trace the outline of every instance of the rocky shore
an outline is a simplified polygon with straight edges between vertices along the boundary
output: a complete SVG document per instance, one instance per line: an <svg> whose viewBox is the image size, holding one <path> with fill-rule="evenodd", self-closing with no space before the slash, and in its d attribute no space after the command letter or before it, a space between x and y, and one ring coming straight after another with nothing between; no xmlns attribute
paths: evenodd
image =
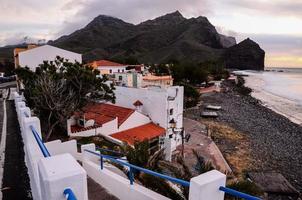
<svg viewBox="0 0 302 200"><path fill-rule="evenodd" d="M234 84L225 81L222 86L225 92L203 94L202 99L202 105L207 105L209 104L222 106L222 110L218 112L219 116L214 121L226 123L228 125L243 133L248 139L251 156L253 158L252 169L249 170L269 171L273 171L281 173L290 181L290 183L300 191L302 191L302 127L292 122L285 117L261 105L261 102L248 95L248 96L240 94L236 91ZM199 109L191 112L192 116L198 117Z"/></svg>

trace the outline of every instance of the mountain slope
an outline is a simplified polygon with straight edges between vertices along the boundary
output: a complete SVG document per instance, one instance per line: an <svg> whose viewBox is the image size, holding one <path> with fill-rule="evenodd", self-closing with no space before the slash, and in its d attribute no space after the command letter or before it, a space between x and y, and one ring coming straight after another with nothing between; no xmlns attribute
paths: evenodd
<svg viewBox="0 0 302 200"><path fill-rule="evenodd" d="M206 17L201 17L186 19L178 11L150 20L146 21L134 26L119 19L107 16L101 15L96 18L85 27L68 36L61 37L50 44L84 54L84 61L90 61L95 59L108 58L117 58L133 56L137 58L140 62L145 62L153 63L166 62L171 59L184 60L204 61L210 59L216 59L221 53L225 46L221 41L221 37L216 30L214 26L210 23Z"/></svg>
<svg viewBox="0 0 302 200"><path fill-rule="evenodd" d="M93 20L85 27L69 35L63 36L53 41L49 41L48 44L76 52L83 54L83 60L87 62L98 59L122 59L131 57L137 59L142 63L164 63L172 60L201 62L211 60L220 60L226 63L228 67L233 68L244 69L248 68L253 69L264 69L264 55L259 45L253 42L246 42L236 45L235 38L219 34L214 26L210 23L206 17L200 17L188 19L182 16L180 12L176 11L154 19L143 22L137 25L131 24L117 18L104 15L100 15Z"/></svg>

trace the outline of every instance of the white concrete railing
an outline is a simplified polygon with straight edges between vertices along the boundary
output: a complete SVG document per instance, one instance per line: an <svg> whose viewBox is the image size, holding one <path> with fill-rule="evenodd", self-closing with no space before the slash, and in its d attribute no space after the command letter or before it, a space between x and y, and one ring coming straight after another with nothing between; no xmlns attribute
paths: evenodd
<svg viewBox="0 0 302 200"><path fill-rule="evenodd" d="M33 199L36 200L60 200L67 199L63 193L66 188L71 188L78 200L88 200L86 171L81 167L74 157L76 157L76 151L73 150L73 146L77 147L74 140L61 146L60 150L53 149L49 152L59 154L48 157L44 157L36 139L33 134L32 129L33 128L41 139L41 131L40 122L37 117L31 117L30 109L25 104L21 96L15 92L14 97L17 115L20 126L22 138L23 138L25 157L25 161L28 171ZM47 145L51 147L54 142Z"/></svg>
<svg viewBox="0 0 302 200"><path fill-rule="evenodd" d="M63 143L59 140L44 143L52 157L44 158L30 129L30 125L34 126L41 138L40 120L36 117L31 117L30 109L25 104L19 95L15 92L15 103L21 130L22 137L24 142L25 160L28 170L33 198L36 200L57 200L64 199L63 190L71 187L78 200L87 200L87 183L86 174L93 179L112 194L122 200L166 200L170 199L155 192L136 183L130 185L128 179L110 170L105 166L103 170L100 171L99 158L86 152L85 149L96 152L95 144L81 145L81 153L77 153L77 145L75 140L68 141ZM214 170L190 179L189 200L224 200L224 192L220 191L218 187L225 186L226 180L226 176L218 171ZM78 164L76 160L80 160L83 164L83 168ZM28 116L27 118L24 113Z"/></svg>

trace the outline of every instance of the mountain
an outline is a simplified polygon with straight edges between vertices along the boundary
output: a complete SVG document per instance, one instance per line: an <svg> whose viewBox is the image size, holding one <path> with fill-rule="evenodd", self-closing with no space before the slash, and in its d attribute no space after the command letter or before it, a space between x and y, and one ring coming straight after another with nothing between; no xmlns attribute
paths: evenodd
<svg viewBox="0 0 302 200"><path fill-rule="evenodd" d="M241 42L240 43L229 48L225 51L224 56L225 63L228 68L238 68L243 70L250 69L258 70L262 70L264 69L264 65L265 53L260 47L257 43L248 38L247 39Z"/></svg>
<svg viewBox="0 0 302 200"><path fill-rule="evenodd" d="M98 59L114 59L135 58L142 63L164 63L172 60L200 62L211 60L221 60L230 64L234 63L238 69L248 66L252 68L252 69L259 66L252 66L251 63L261 63L262 56L244 56L246 58L241 62L235 63L236 56L243 57L238 53L238 49L247 48L252 54L255 45L248 43L237 47L235 38L219 34L207 18L202 16L195 18L184 18L179 10L142 23L135 25L114 17L103 15L99 15L83 28L69 35L63 36L53 41L49 41L48 44L76 52L83 54L83 60L87 62ZM231 54L232 60L226 56ZM248 65L244 62L250 63Z"/></svg>

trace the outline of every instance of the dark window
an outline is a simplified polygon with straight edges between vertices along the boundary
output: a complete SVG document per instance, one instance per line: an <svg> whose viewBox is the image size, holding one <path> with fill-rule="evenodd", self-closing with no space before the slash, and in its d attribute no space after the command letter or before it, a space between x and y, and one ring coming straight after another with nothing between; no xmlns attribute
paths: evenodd
<svg viewBox="0 0 302 200"><path fill-rule="evenodd" d="M122 72L124 72L124 69L122 69Z"/></svg>
<svg viewBox="0 0 302 200"><path fill-rule="evenodd" d="M109 73L112 73L112 70L110 68Z"/></svg>
<svg viewBox="0 0 302 200"><path fill-rule="evenodd" d="M122 76L119 76L119 81L122 81Z"/></svg>
<svg viewBox="0 0 302 200"><path fill-rule="evenodd" d="M120 71L120 69L118 69L118 74Z"/></svg>
<svg viewBox="0 0 302 200"><path fill-rule="evenodd" d="M169 111L170 115L173 115L173 109L169 109L171 110Z"/></svg>

